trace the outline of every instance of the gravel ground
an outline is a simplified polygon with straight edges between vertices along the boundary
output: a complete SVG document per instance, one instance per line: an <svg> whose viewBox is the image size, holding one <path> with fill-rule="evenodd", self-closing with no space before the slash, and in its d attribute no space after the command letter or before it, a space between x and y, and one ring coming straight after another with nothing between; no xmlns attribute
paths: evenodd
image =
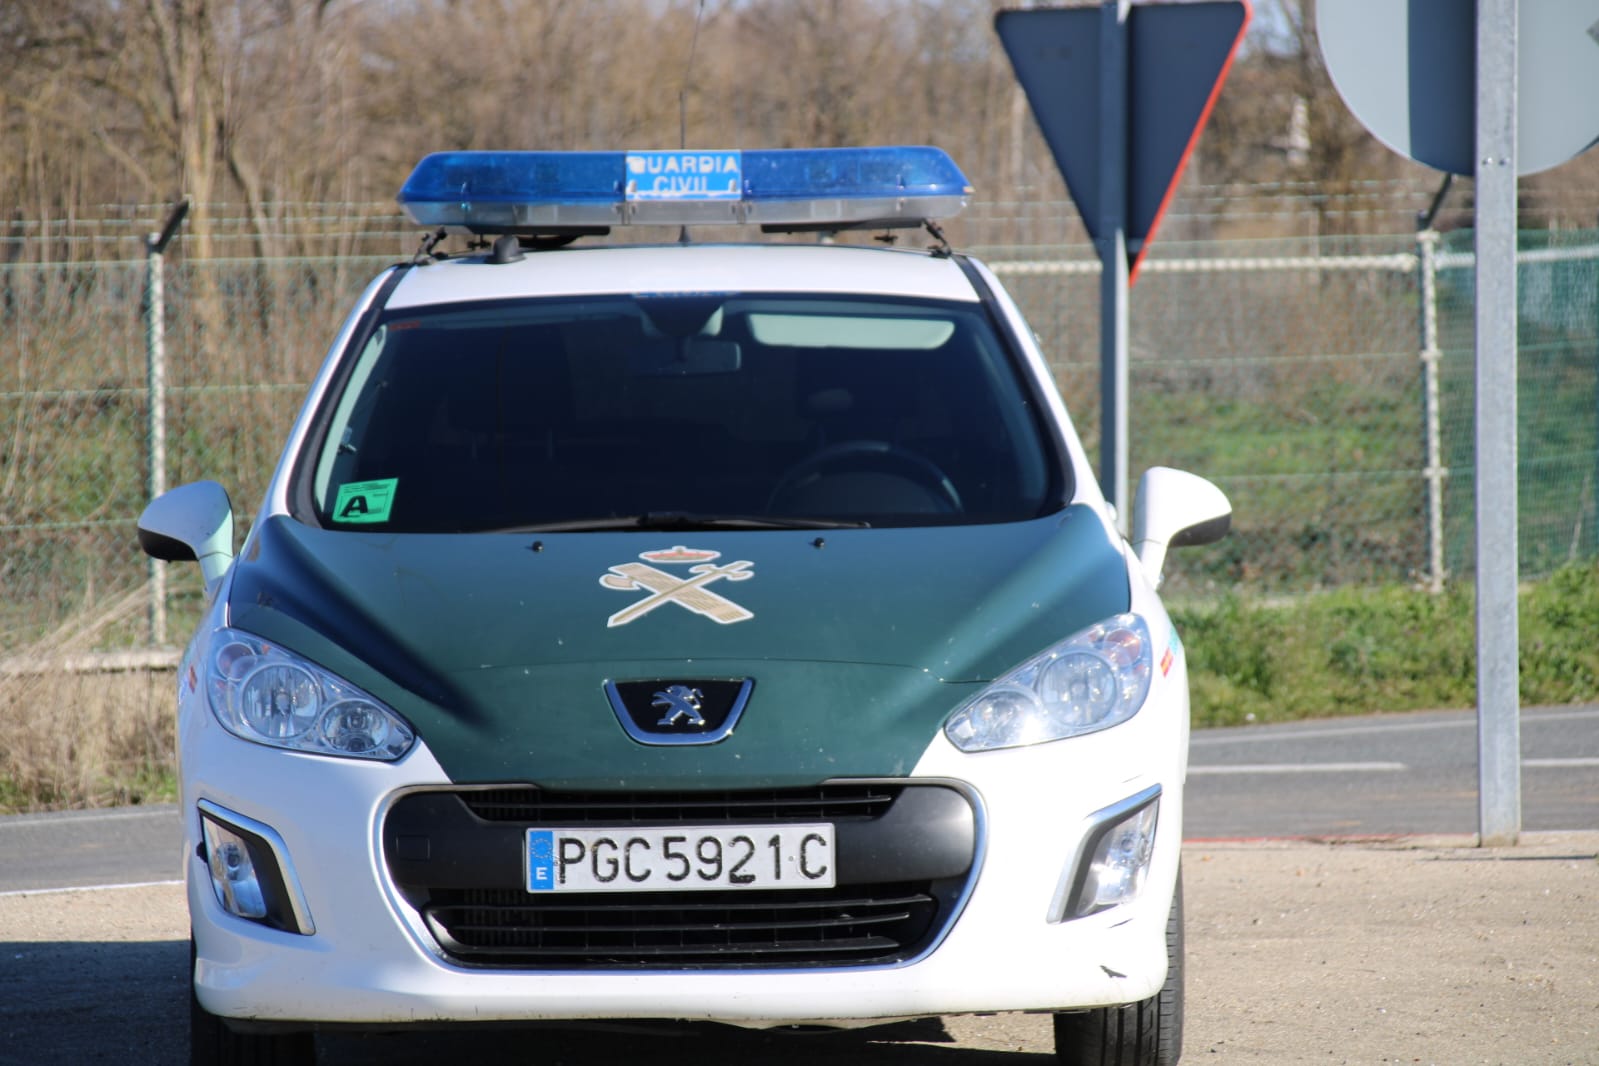
<svg viewBox="0 0 1599 1066"><path fill-rule="evenodd" d="M1599 1065L1599 832L1528 835L1515 849L1478 850L1444 839L1355 843L1194 843L1185 847L1189 984L1185 1063L1217 1063ZM0 896L0 1063L23 1065L107 1062L162 1066L186 1062L186 915L178 886ZM1049 1060L1049 1021L1032 1015L923 1022L886 1033L782 1037L700 1030L648 1034L532 1031L325 1038L318 1054L322 1063L432 1063L470 1056L501 1061L589 1066L641 1059L654 1066L714 1062L813 1063L825 1057L848 1063L951 1066L1027 1066Z"/></svg>

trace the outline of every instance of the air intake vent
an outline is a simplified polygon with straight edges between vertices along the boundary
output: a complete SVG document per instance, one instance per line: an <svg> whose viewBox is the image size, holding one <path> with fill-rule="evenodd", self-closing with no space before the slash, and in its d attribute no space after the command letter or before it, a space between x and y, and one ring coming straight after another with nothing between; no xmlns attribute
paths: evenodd
<svg viewBox="0 0 1599 1066"><path fill-rule="evenodd" d="M458 793L465 804L483 820L531 825L549 824L570 825L690 824L768 822L797 822L878 817L887 810L902 790L898 785L831 785L814 788L748 792L688 792L552 793L532 788L508 788Z"/></svg>
<svg viewBox="0 0 1599 1066"><path fill-rule="evenodd" d="M447 953L460 960L491 965L542 968L650 968L655 967L852 965L898 960L923 941L939 911L938 900L910 885L852 886L819 892L697 893L663 899L659 896L538 898L516 891L470 891L451 894L423 911L429 927Z"/></svg>

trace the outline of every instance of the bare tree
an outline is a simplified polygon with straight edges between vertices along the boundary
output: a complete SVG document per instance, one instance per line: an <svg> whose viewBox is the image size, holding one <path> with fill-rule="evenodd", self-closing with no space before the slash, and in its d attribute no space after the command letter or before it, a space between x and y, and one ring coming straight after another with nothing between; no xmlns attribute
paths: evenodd
<svg viewBox="0 0 1599 1066"><path fill-rule="evenodd" d="M393 216L385 204L418 156L443 148L733 147L928 142L951 150L985 199L1054 200L1063 191L991 26L994 11L1008 0L290 0L7 0L0 4L0 205L12 219L74 219L90 204L136 202L156 222L162 205L181 193L195 201L184 253L206 258L224 251L220 235L247 236L257 257L321 249L292 204L331 203L327 217ZM1373 218L1351 208L1350 191L1376 179L1436 179L1377 145L1333 91L1316 44L1312 0L1257 0L1254 30L1211 119L1187 184L1227 185L1234 203L1295 204L1321 234L1392 226L1392 214ZM1529 198L1547 218L1589 223L1591 182L1564 176L1529 181ZM223 202L242 205L223 220L216 211ZM1205 223L1226 204L1206 205Z"/></svg>
<svg viewBox="0 0 1599 1066"><path fill-rule="evenodd" d="M1429 180L1426 170L1385 149L1344 105L1326 70L1315 29L1315 0L1261 0L1247 50L1237 61L1199 147L1207 181L1256 187L1256 197L1293 196L1308 207L1316 234L1367 232L1375 227L1391 228L1392 222L1366 213L1352 196L1363 183L1406 176Z"/></svg>

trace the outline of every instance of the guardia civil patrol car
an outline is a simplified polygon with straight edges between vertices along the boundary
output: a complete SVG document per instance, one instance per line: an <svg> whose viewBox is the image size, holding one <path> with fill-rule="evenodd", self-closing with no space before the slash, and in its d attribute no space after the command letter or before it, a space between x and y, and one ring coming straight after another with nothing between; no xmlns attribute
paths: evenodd
<svg viewBox="0 0 1599 1066"><path fill-rule="evenodd" d="M232 504L216 482L188 484L153 500L140 520L140 543L156 558L198 560L209 607L181 662L178 698L196 1061L308 1062L318 1030L554 1020L692 1019L750 1027L853 1026L972 1012L1050 1012L1064 1062L1172 1063L1180 1052L1182 931L1179 855L1189 719L1183 644L1155 592L1167 548L1219 538L1231 514L1222 492L1200 477L1155 467L1142 478L1129 541L1120 534L1031 331L991 269L947 247L935 222L964 206L969 184L946 154L927 147L698 153L445 153L423 159L398 196L406 213L445 240L372 281L334 340L237 555ZM817 232L927 226L930 246L918 250L818 241ZM658 245L596 240L617 226L672 226ZM701 243L695 227L745 225L749 243Z"/></svg>

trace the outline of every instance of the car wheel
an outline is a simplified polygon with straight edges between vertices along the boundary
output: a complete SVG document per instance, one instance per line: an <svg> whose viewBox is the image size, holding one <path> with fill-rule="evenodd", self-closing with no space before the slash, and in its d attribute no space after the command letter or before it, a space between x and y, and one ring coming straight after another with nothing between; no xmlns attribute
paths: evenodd
<svg viewBox="0 0 1599 1066"><path fill-rule="evenodd" d="M195 947L191 936L190 1066L312 1066L315 1061L314 1034L310 1032L276 1033L241 1033L230 1029L222 1019L205 1011L193 990L193 967Z"/></svg>
<svg viewBox="0 0 1599 1066"><path fill-rule="evenodd" d="M1180 869L1167 924L1168 975L1160 991L1153 997L1137 1003L1055 1014L1053 1021L1057 1061L1068 1066L1175 1066L1181 1055L1184 995L1183 967L1184 951L1182 879Z"/></svg>

